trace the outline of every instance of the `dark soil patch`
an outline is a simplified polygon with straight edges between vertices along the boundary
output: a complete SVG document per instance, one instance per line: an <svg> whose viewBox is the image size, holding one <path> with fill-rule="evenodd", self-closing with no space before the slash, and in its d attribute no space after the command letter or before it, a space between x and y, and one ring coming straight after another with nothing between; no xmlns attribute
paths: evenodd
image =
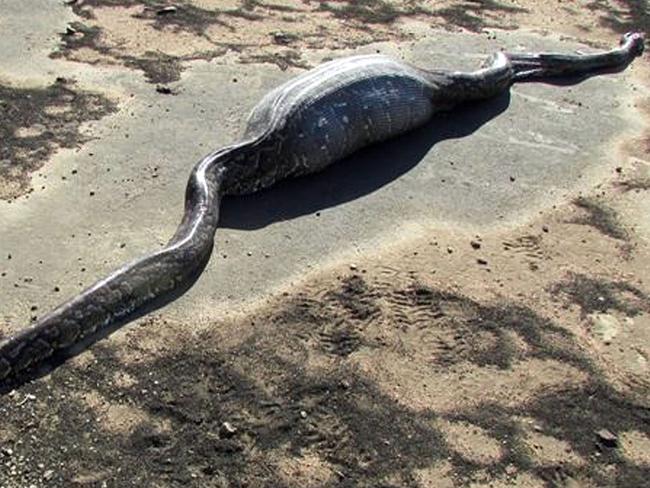
<svg viewBox="0 0 650 488"><path fill-rule="evenodd" d="M502 29L514 29L519 27L515 25L509 26L504 24L502 19L490 21L488 14L493 13L493 14L506 13L512 14L529 12L528 10L520 7L516 7L492 0L467 0L453 6L440 9L434 11L434 15L442 18L451 25L462 27L473 32L479 32L486 28L492 27Z"/></svg>
<svg viewBox="0 0 650 488"><path fill-rule="evenodd" d="M505 301L493 304L480 303L458 294L414 283L406 288L374 283L355 275L343 278L337 286L292 296L279 312L257 318L254 332L238 345L225 347L216 333L188 334L154 353L140 345L163 324L152 322L129 333L130 363L121 363L110 341L93 346L95 360L86 365L65 365L49 376L0 399L2 459L1 483L38 484L47 476L47 486L167 486L302 487L281 474L280 459L299 460L306 452L317 456L329 474L319 487L418 487L416 472L444 461L450 463L454 486L468 486L479 479L507 477L514 471L541 477L549 488L573 477L594 479L602 486L642 486L649 473L647 468L628 461L617 448L608 448L597 442L594 432L604 428L616 434L636 429L649 435L649 412L604 384L598 372L567 332L523 306ZM356 338L367 337L361 326L376 327L381 320L385 331L395 328L407 332L423 327L454 328L466 336L482 331L515 331L528 345L525 352L514 353L505 340L482 354L467 353L458 360L509 369L512 362L532 356L553 358L569 363L588 375L588 381L579 387L544 392L510 409L499 403L485 402L442 415L446 420L469 422L483 429L502 446L502 458L487 464L469 460L451 449L434 423L438 413L410 409L387 396L347 360L358 347L333 353L331 365L317 370L305 367L308 356L324 353L321 343L303 339L331 326L353 332ZM521 417L533 418L545 435L554 436L589 462L535 463L521 425ZM96 418L109 405L137 410L145 419L125 432L115 432ZM395 349L395 344L374 341L369 347ZM369 316L357 314L368 306L378 311ZM393 307L402 307L401 319L393 315ZM82 400L89 392L96 399L92 402ZM130 377L128 382L116 380L120 375Z"/></svg>
<svg viewBox="0 0 650 488"><path fill-rule="evenodd" d="M61 78L46 88L20 88L0 85L0 139L4 142L0 147L0 179L10 190L3 192L0 186L0 198L13 199L29 191L30 175L42 167L54 151L60 148L70 148L75 147L88 140L89 136L80 133L79 128L82 123L93 120L97 120L116 110L116 105L102 95L75 89L73 84Z"/></svg>
<svg viewBox="0 0 650 488"><path fill-rule="evenodd" d="M108 54L108 50L100 45L99 41L101 30L97 27L88 26L81 22L71 22L68 26L65 32L61 34L62 45L63 49L74 50L82 48L89 48L94 49L103 54ZM63 52L59 51L52 54L53 59L61 56Z"/></svg>
<svg viewBox="0 0 650 488"><path fill-rule="evenodd" d="M396 20L401 16L407 14L412 14L419 10L417 7L412 7L407 12L384 0L360 0L356 1L344 0L321 2L320 9L330 12L338 18L351 19L364 23L374 23L378 24L385 23L390 23Z"/></svg>
<svg viewBox="0 0 650 488"><path fill-rule="evenodd" d="M579 306L583 315L587 315L596 312L618 311L629 317L633 317L645 312L650 312L650 298L638 288L624 281L612 281L595 278L580 274L573 274L566 280L551 287L550 291L556 296L564 296L572 303Z"/></svg>
<svg viewBox="0 0 650 488"><path fill-rule="evenodd" d="M166 29L170 28L176 31L184 31L192 33L196 35L203 36L207 28L216 24L227 25L224 21L220 19L220 12L200 8L190 4L179 3L173 5L174 10L164 10L165 7L169 7L168 2L149 2L150 4L140 14L136 14L135 17L151 21L154 27L158 29Z"/></svg>
<svg viewBox="0 0 650 488"><path fill-rule="evenodd" d="M629 236L627 231L620 222L619 218L615 211L596 198L590 197L580 197L572 201L574 205L584 210L588 215L576 218L569 222L572 223L591 226L598 230L605 235L620 240L628 240Z"/></svg>
<svg viewBox="0 0 650 488"><path fill-rule="evenodd" d="M183 62L198 59L209 60L224 54L228 48L215 44L215 49L204 52L199 52L186 56L172 56L159 51L149 51L141 56L132 56L104 43L101 35L102 31L100 27L90 27L81 22L70 23L71 30L61 34L61 48L52 57L70 57L73 51L83 48L87 48L114 59L126 66L142 70L150 83L157 84L178 81L183 68ZM212 25L225 23L220 19L223 12L212 11L181 2L173 3L173 11L164 11L164 7L170 7L170 3L160 0L89 0L82 3L74 3L70 6L76 14L85 19L95 19L93 9L105 7L122 7L143 6L142 11L133 16L151 23L155 29L170 29L177 32L184 31L199 36L205 36L206 29Z"/></svg>
<svg viewBox="0 0 650 488"><path fill-rule="evenodd" d="M420 285L395 292L393 297L398 313L406 315L409 327L421 330L429 329L437 332L433 341L431 363L438 369L464 363L471 363L481 367L495 367L508 370L515 363L523 359L522 353L513 343L513 336L525 341L529 349L528 356L543 359L552 359L571 364L582 369L588 369L588 364L581 357L569 333L526 307L505 302L490 304L480 303L460 294L433 289Z"/></svg>
<svg viewBox="0 0 650 488"><path fill-rule="evenodd" d="M552 391L540 395L521 408L508 409L493 403L484 403L471 410L448 416L452 420L470 422L483 428L495 438L502 439L506 452L502 462L516 467L518 472L532 472L544 481L545 486L551 488L573 484L576 479L589 479L588 486L642 487L650 472L648 466L638 465L627 460L618 448L606 448L598 440L596 433L604 428L616 434L640 428L647 433L650 411L616 392L593 377L588 383L582 386ZM569 462L561 462L541 465L533 461L535 452L524 442L526 435L520 423L514 421L520 413L535 419L536 429L544 435L559 439L567 444L566 454L578 454L588 461L586 465L579 468ZM499 471L488 468L495 475Z"/></svg>
<svg viewBox="0 0 650 488"><path fill-rule="evenodd" d="M147 51L142 57L124 56L121 58L126 66L138 69L144 72L146 78L149 83L158 84L164 84L179 81L182 70L182 61L178 57L170 56L160 52Z"/></svg>
<svg viewBox="0 0 650 488"><path fill-rule="evenodd" d="M601 12L601 24L621 34L632 31L639 31L644 32L646 36L650 36L650 13L646 0L620 0L614 2L603 0L593 0L584 7Z"/></svg>
<svg viewBox="0 0 650 488"><path fill-rule="evenodd" d="M375 301L376 297L376 293L370 289L364 279L358 275L353 275L344 279L339 290L328 293L328 295L338 302L350 315L353 319L364 321L369 320L376 317L379 312L379 308Z"/></svg>
<svg viewBox="0 0 650 488"><path fill-rule="evenodd" d="M187 32L208 40L215 48L185 56L173 56L153 50L142 56L133 56L117 46L108 45L102 40L101 27L90 27L78 22L71 24L72 30L62 34L62 49L52 56L75 58L74 51L83 47L91 49L124 65L143 70L148 80L153 83L166 83L179 80L184 61L199 59L210 60L221 55L229 49L242 52L241 62L266 62L275 64L284 70L290 67L308 68L299 50L286 50L279 53L261 54L253 52L248 44L227 44L218 39L210 39L206 33L210 26L217 25L231 29L230 18L241 18L251 21L263 21L270 13L280 15L297 10L289 6L262 3L255 0L244 1L238 7L215 10L201 8L181 0L172 4L162 0L89 0L70 4L73 11L82 18L90 20L95 18L95 9L110 7L141 7L132 17L144 20L147 25L170 33ZM413 0L400 5L382 0L366 0L360 1L334 0L318 3L319 8L359 30L366 30L368 24L389 24L400 18L423 15L428 16L445 17L454 21L457 13L440 11L433 14ZM322 47L322 36L331 35L325 28L322 33L316 34L308 41L290 32L279 33L273 39L276 44L293 44L299 39L311 47ZM502 10L507 8L496 2L490 2L479 7L470 1L470 7L482 11ZM387 36L376 34L365 42L387 40ZM341 38L339 42L351 47L359 45L360 41L348 42ZM404 40L407 35L394 33ZM510 7L509 11L517 10Z"/></svg>
<svg viewBox="0 0 650 488"><path fill-rule="evenodd" d="M98 474L112 486L142 486L155 482L170 486L298 487L279 478L272 460L278 452L290 457L300 457L302 452L315 451L329 464L336 466L337 474L334 481L323 486L375 486L388 475L395 475L405 487L412 483L411 471L445 456L445 447L440 435L430 427L427 416L415 416L382 394L355 372L343 367L315 376L278 358L260 338L254 338L234 350L221 353L207 350L197 341L190 341L183 352L157 358L147 357L139 365L119 367L135 379L133 387L119 387L105 377L118 363L108 347L96 348L99 362L91 368L59 370L52 375L51 390L41 382L27 389L36 400L21 404L10 399L0 407L3 414L20 433L6 444L16 455L8 464L16 467L22 480L37 482L43 474L31 467L34 459L49 468L56 467L56 474L48 486L69 486L81 473ZM106 431L99 423L87 421L96 415L92 408L77 399L58 399L72 390L80 392L95 391L110 404L131 406L143 410L152 421L141 424L126 436ZM263 388L255 376L242 373L241 367L258 362L275 377ZM20 437L29 435L38 432L38 442L19 442ZM224 434L224 421L236 429L235 434ZM171 429L160 429L161 422L169 424Z"/></svg>

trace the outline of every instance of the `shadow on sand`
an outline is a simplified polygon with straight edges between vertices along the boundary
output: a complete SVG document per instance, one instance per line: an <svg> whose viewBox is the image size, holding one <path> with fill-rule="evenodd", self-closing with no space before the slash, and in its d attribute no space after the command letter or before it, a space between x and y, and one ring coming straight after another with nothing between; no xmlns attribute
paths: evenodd
<svg viewBox="0 0 650 488"><path fill-rule="evenodd" d="M226 197L222 203L220 227L250 230L262 228L275 222L288 220L351 201L375 191L406 173L418 164L433 146L440 141L468 136L506 110L510 102L510 93L505 93L497 97L471 105L457 107L453 112L437 114L427 124L416 130L394 139L366 148L318 173L280 182L267 190L243 197Z"/></svg>

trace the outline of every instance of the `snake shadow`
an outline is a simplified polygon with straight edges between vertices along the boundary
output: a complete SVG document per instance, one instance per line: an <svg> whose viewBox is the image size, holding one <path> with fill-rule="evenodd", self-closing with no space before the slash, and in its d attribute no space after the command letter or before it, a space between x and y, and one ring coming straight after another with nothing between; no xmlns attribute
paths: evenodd
<svg viewBox="0 0 650 488"><path fill-rule="evenodd" d="M437 114L425 125L411 132L361 150L353 155L330 166L321 172L283 181L266 190L251 195L226 197L221 204L220 227L243 230L260 229L273 223L292 219L354 200L377 190L406 173L418 164L433 146L440 141L465 137L471 134L507 109L511 101L510 92L487 100L458 106L451 112Z"/></svg>

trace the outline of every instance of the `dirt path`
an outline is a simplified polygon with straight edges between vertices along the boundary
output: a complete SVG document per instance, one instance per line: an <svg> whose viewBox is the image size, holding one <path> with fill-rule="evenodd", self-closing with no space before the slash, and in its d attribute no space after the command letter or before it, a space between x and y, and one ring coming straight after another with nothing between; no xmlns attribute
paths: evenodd
<svg viewBox="0 0 650 488"><path fill-rule="evenodd" d="M397 244L388 242L374 253L314 271L300 283L226 319L184 321L157 314L119 332L48 376L0 399L0 486L315 487L327 486L412 487L641 487L650 476L650 287L649 164L650 140L647 133L622 138L608 163L608 176L589 189L523 223L482 230L427 224ZM408 41L428 29L468 29L484 36L500 35L499 29L548 29L553 18L553 32L601 47L612 45L623 31L649 25L642 1L559 2L335 1L180 1L176 11L162 12L164 1L77 0L68 7L78 16L54 57L141 70L155 86L173 82L193 59L217 59L226 64L267 60L282 66L310 66L314 48L344 48L381 40ZM31 138L47 137L55 150L74 140L83 113L88 120L112 111L111 101L91 94L76 98L76 108L65 109L66 84L53 88L42 111L31 110L45 129ZM5 198L18 198L30 189L30 147L12 143L13 157L23 156L25 172L3 176ZM650 104L640 96L631 110L647 125ZM647 87L647 58L635 66L635 80ZM64 124L52 123L47 112L68 114Z"/></svg>

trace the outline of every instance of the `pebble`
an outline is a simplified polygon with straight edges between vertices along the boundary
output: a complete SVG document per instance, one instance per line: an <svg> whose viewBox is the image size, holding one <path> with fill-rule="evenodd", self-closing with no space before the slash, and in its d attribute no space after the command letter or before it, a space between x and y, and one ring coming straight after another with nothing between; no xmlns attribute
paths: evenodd
<svg viewBox="0 0 650 488"><path fill-rule="evenodd" d="M288 44L295 38L292 35L284 32L276 32L272 34L274 42L277 44Z"/></svg>
<svg viewBox="0 0 650 488"><path fill-rule="evenodd" d="M349 266L350 270L354 270L353 271L358 269L357 265L353 264L350 264Z"/></svg>
<svg viewBox="0 0 650 488"><path fill-rule="evenodd" d="M481 248L481 243L477 241L473 240L469 242L472 248L477 250Z"/></svg>
<svg viewBox="0 0 650 488"><path fill-rule="evenodd" d="M156 14L159 15L164 15L174 13L177 11L177 7L173 6L167 6L157 10Z"/></svg>
<svg viewBox="0 0 650 488"><path fill-rule="evenodd" d="M221 437L225 438L229 438L235 435L237 431L236 427L234 427L231 423L226 421L221 424L221 427L219 432Z"/></svg>
<svg viewBox="0 0 650 488"><path fill-rule="evenodd" d="M169 87L165 86L160 85L156 86L156 92L163 94L172 94L172 90Z"/></svg>
<svg viewBox="0 0 650 488"><path fill-rule="evenodd" d="M618 447L618 437L613 433L607 429L602 429L596 432L596 436L599 443L606 447L613 448Z"/></svg>

